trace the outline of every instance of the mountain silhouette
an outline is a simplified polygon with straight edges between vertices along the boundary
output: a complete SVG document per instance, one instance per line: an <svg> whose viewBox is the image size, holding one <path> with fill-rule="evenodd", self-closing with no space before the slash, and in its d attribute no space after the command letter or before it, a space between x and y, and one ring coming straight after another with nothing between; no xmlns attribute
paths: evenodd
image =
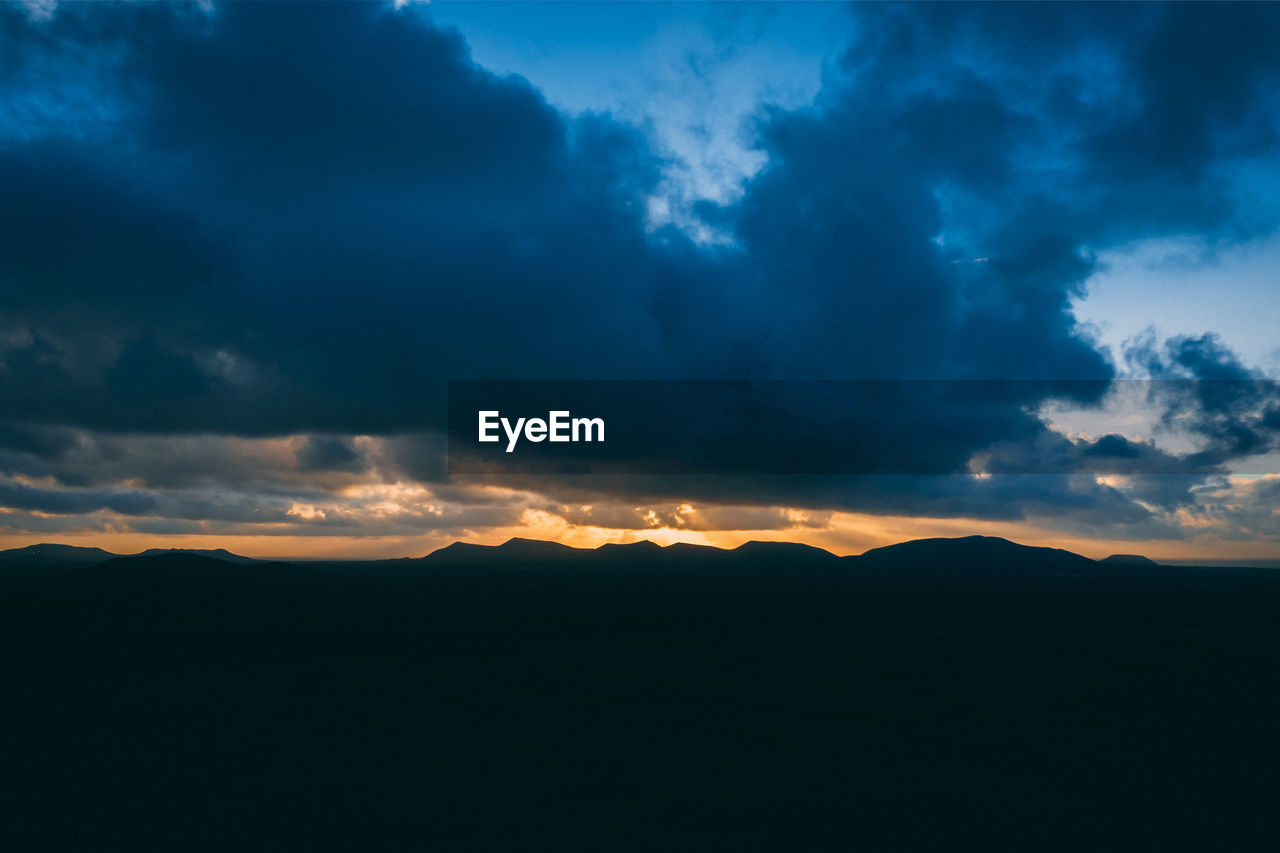
<svg viewBox="0 0 1280 853"><path fill-rule="evenodd" d="M419 559L428 564L492 566L503 565L558 565L565 566L622 565L664 567L704 565L748 565L762 562L811 561L835 562L838 558L822 549L800 543L751 541L732 549L685 543L662 546L646 539L627 543L605 543L593 549L572 547L551 541L514 538L495 546L456 542Z"/></svg>
<svg viewBox="0 0 1280 853"><path fill-rule="evenodd" d="M538 564L571 560L589 552L583 549L577 549L552 541L514 537L499 545L485 545L463 542L457 542L433 552L420 559L425 562L436 564L512 565L533 563Z"/></svg>
<svg viewBox="0 0 1280 853"><path fill-rule="evenodd" d="M1002 538L977 535L957 538L934 538L909 541L870 550L859 556L844 558L859 568L883 571L942 573L952 577L972 573L1012 573L1036 570L1054 572L1078 572L1096 569L1096 561L1066 550L1023 545Z"/></svg>
<svg viewBox="0 0 1280 853"><path fill-rule="evenodd" d="M80 576L100 586L122 583L145 583L193 585L212 587L241 585L246 582L257 583L282 567L287 567L294 572L305 573L304 569L288 564L276 564L263 561L240 559L232 560L179 550L116 557L79 570Z"/></svg>
<svg viewBox="0 0 1280 853"><path fill-rule="evenodd" d="M574 548L554 542L516 538L495 547L457 542L420 559L424 564L460 568L539 566L563 568L619 568L697 571L701 570L790 573L802 568L825 572L846 572L858 575L898 575L917 578L962 579L967 576L1017 578L1035 574L1070 575L1098 573L1101 563L1066 550L1023 545L997 537L971 536L913 540L841 558L823 549L799 543L771 541L751 541L731 549L680 543L664 547L646 540L630 543L607 543L594 549ZM1120 566L1113 560L1110 569Z"/></svg>
<svg viewBox="0 0 1280 853"><path fill-rule="evenodd" d="M147 557L171 554L185 554L206 557L227 562L238 563L251 563L264 562L257 559L235 554L224 549L188 549L178 548L166 549L152 548L133 556Z"/></svg>
<svg viewBox="0 0 1280 853"><path fill-rule="evenodd" d="M369 562L459 567L552 566L587 568L593 566L757 568L772 566L808 566L864 572L932 573L953 578L977 571L982 574L1039 571L1078 573L1105 566L1111 569L1157 567L1155 562L1139 555L1113 555L1099 562L1066 550L1023 545L1002 538L986 536L911 540L840 558L823 549L800 543L777 541L749 541L731 549L685 543L662 546L648 540L625 543L608 543L592 549L574 547L553 541L514 537L499 545L484 545L458 541L417 559ZM54 544L39 544L0 552L0 562L93 565L111 561L115 567L145 566L152 572L159 563L117 562L123 560L194 557L212 561L205 565L177 559L174 566L261 565L269 562L236 554L223 549L150 549L134 555L117 555L102 549Z"/></svg>
<svg viewBox="0 0 1280 853"><path fill-rule="evenodd" d="M1152 567L1160 565L1152 560L1142 555L1124 554L1113 554L1099 561L1100 564L1108 565L1129 566L1141 566Z"/></svg>
<svg viewBox="0 0 1280 853"><path fill-rule="evenodd" d="M248 566L250 562L257 564L261 562L256 560L250 561L246 558L232 559L181 550L152 550L133 555L117 556L93 566L95 575L102 576L112 573L144 568L151 569L161 568L172 569L206 570L225 569L228 565L237 566Z"/></svg>
<svg viewBox="0 0 1280 853"><path fill-rule="evenodd" d="M116 557L117 555L99 548L45 543L0 551L0 560L7 561L39 562L52 563L83 562L89 563L98 562Z"/></svg>
<svg viewBox="0 0 1280 853"><path fill-rule="evenodd" d="M725 550L714 546L680 542L674 543L666 548L669 553L676 554L697 554L705 556L712 556L725 553Z"/></svg>
<svg viewBox="0 0 1280 853"><path fill-rule="evenodd" d="M43 543L4 551L0 551L0 561L31 563L64 564L96 564L115 559L139 557L153 557L183 554L204 557L227 563L246 564L266 562L261 560L236 554L221 548L215 549L151 548L137 554L123 555L113 553L97 547L85 547L51 543Z"/></svg>
<svg viewBox="0 0 1280 853"><path fill-rule="evenodd" d="M663 546L648 540L640 540L629 543L606 543L599 546L594 550L603 553L620 553L627 552L633 554L657 554L663 550Z"/></svg>
<svg viewBox="0 0 1280 853"><path fill-rule="evenodd" d="M772 541L751 540L732 549L734 553L756 557L766 556L775 558L828 560L837 558L830 552L817 547L799 543Z"/></svg>

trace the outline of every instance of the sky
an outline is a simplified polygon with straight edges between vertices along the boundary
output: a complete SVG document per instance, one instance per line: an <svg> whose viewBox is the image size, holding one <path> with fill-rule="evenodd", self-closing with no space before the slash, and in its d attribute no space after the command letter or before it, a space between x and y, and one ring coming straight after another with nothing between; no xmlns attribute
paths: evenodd
<svg viewBox="0 0 1280 853"><path fill-rule="evenodd" d="M254 556L413 557L458 539L496 543L516 534L585 545L642 539L733 545L749 539L792 539L847 553L919 536L985 533L1087 553L1140 552L1156 558L1280 559L1280 398L1267 379L1280 378L1280 53L1274 46L1280 6L1268 4L405 3L214 3L23 3L0 6L0 456L0 547L54 541L132 551L148 547L222 547ZM933 476L733 476L470 478L448 475L443 436L445 383L459 379L861 379L1026 380L1027 393L983 414L982 430L910 429L910 418L955 423L950 406L882 414L897 451L947 463ZM1052 380L1097 379L1097 395L1065 395ZM1013 473L1029 459L1053 460L1052 473ZM674 441L664 471L695 461Z"/></svg>

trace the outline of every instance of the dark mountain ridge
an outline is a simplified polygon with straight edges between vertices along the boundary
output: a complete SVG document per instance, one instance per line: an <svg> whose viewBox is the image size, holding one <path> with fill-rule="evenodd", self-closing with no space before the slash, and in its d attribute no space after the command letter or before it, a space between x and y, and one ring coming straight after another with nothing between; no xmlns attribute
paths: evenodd
<svg viewBox="0 0 1280 853"><path fill-rule="evenodd" d="M258 559L239 555L220 548L216 549L188 549L182 548L170 549L152 548L131 556L143 557L160 556L175 554L184 554L211 558L228 562L246 564L264 562Z"/></svg>
<svg viewBox="0 0 1280 853"><path fill-rule="evenodd" d="M1150 567L1159 565L1158 563L1142 555L1126 554L1113 554L1099 561L1099 563L1106 565L1139 566L1145 566Z"/></svg>
<svg viewBox="0 0 1280 853"><path fill-rule="evenodd" d="M0 551L0 561L42 562L47 563L84 562L98 562L121 556L95 547L85 547L51 543L42 543Z"/></svg>
<svg viewBox="0 0 1280 853"><path fill-rule="evenodd" d="M823 549L800 543L773 541L750 541L731 549L681 543L665 546L646 540L629 543L609 543L593 548L579 548L552 541L516 537L496 546L457 541L422 557L389 561L340 561L351 562L414 564L437 567L562 566L590 567L595 565L680 566L700 565L726 567L770 564L852 569L877 573L888 571L927 571L954 574L983 570L1046 570L1054 572L1096 571L1101 568L1153 567L1158 564L1138 555L1114 555L1099 562L1066 550L1024 545L997 537L971 536L913 540L873 549L862 554L839 557ZM218 549L150 549L134 555L121 556L101 549L53 544L41 544L0 552L0 561L92 565L111 563L115 568L153 566L160 560L182 567L195 562L176 558L195 557L213 564L264 565L268 562Z"/></svg>
<svg viewBox="0 0 1280 853"><path fill-rule="evenodd" d="M994 573L1009 575L1032 571L1048 572L1052 574L1075 574L1096 572L1100 566L1098 562L1066 550L1024 545L996 537L974 535L957 538L937 538L914 540L870 550L861 555L843 558L861 570L883 573L924 572L933 575L952 577Z"/></svg>
<svg viewBox="0 0 1280 853"><path fill-rule="evenodd" d="M1102 563L1065 550L1023 545L996 537L972 536L915 540L869 550L863 554L839 557L821 548L799 543L754 540L731 549L680 543L664 547L650 541L605 544L593 549L576 548L553 542L515 538L500 545L486 546L457 542L417 560L426 565L473 566L572 566L581 567L630 565L656 568L699 567L737 568L774 567L791 569L806 567L878 574L885 572L922 572L952 575L972 573L1039 571L1075 573L1097 571Z"/></svg>
<svg viewBox="0 0 1280 853"><path fill-rule="evenodd" d="M0 562L95 564L121 558L168 556L182 554L200 556L225 562L244 564L267 562L257 558L247 557L220 548L213 549L153 548L136 554L124 555L111 552L95 547L86 547L52 543L43 543L0 551Z"/></svg>

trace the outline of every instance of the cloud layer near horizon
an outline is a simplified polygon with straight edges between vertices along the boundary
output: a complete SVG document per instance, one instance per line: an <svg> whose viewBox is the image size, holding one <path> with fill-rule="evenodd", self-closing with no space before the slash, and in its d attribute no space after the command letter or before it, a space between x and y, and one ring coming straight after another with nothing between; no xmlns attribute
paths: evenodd
<svg viewBox="0 0 1280 853"><path fill-rule="evenodd" d="M512 493L445 479L438 437L447 378L1110 378L1133 368L1159 377L1250 376L1218 339L1134 342L1127 365L1113 365L1070 311L1102 250L1136 240L1189 233L1225 243L1275 231L1280 212L1246 200L1277 166L1277 6L858 6L850 46L811 108L763 111L752 132L766 163L729 205L700 204L688 214L731 239L711 245L646 217L666 167L640 129L601 115L562 115L527 80L495 76L473 63L459 34L433 26L428 10L335 2L318 4L74 4L37 17L10 5L0 17L0 423L0 499L10 531L106 529L370 536L517 526L530 510L605 529L772 529L839 510L934 517L1040 519L1071 531L1124 528L1138 538L1187 536L1224 479L968 478L545 481ZM1159 401L1153 419L1182 414L1215 465L1276 448L1274 400L1189 396ZM1041 422L1039 395L997 412L990 435L1032 452L1064 452L1070 443ZM1257 508L1228 515L1257 537L1274 535ZM969 437L945 451L963 455L985 448Z"/></svg>

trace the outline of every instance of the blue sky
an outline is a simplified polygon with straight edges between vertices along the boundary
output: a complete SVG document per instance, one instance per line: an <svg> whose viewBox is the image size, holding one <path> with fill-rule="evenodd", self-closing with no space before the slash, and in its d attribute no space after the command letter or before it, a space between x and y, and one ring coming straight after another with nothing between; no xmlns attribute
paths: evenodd
<svg viewBox="0 0 1280 853"><path fill-rule="evenodd" d="M604 112L646 129L656 148L672 158L666 169L667 180L653 199L655 222L675 221L713 239L686 215L688 205L698 200L726 201L737 197L744 181L765 162L754 137L753 121L768 107L790 109L809 105L821 87L824 72L837 60L855 22L851 9L839 3L619 3L567 2L550 4L445 2L432 4L429 13L434 22L461 30L477 63L495 72L519 74L535 85L553 105L569 113Z"/></svg>
<svg viewBox="0 0 1280 853"><path fill-rule="evenodd" d="M1105 268L1089 279L1087 296L1079 302L1075 312L1082 320L1098 325L1102 341L1118 353L1126 341L1143 333L1149 327L1164 335L1191 334L1214 331L1231 343L1243 359L1271 377L1280 377L1280 280L1280 241L1274 233L1241 243L1218 246L1192 236L1139 242L1111 249L1104 255Z"/></svg>

